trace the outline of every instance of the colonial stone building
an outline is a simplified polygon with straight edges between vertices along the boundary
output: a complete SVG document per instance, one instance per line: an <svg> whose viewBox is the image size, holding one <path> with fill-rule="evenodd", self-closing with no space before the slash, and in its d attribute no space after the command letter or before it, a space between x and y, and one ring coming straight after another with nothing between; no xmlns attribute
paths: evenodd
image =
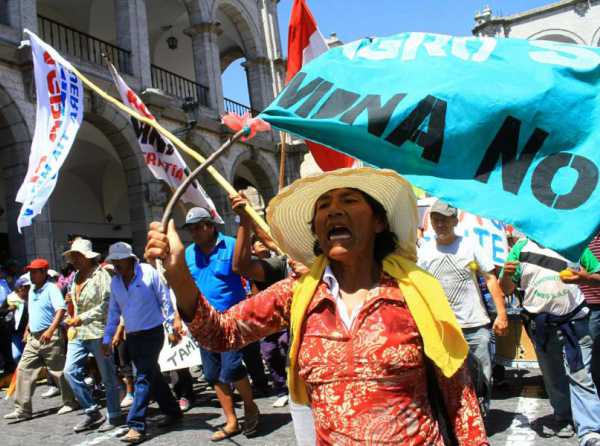
<svg viewBox="0 0 600 446"><path fill-rule="evenodd" d="M489 7L484 8L482 12L478 13L475 17L476 24L473 30L474 35L497 37L509 37L529 39L539 39L592 46L600 46L600 0L562 0L540 7L508 16L496 16Z"/></svg>
<svg viewBox="0 0 600 446"><path fill-rule="evenodd" d="M115 240L129 240L138 252L142 252L148 223L159 218L169 193L161 183L154 179L145 165L129 120L105 101L88 91L86 95L84 122L62 170L55 191L43 212L21 236L16 229L16 220L20 207L15 201L15 195L25 175L35 122L35 93L30 48L18 49L23 27L34 31L105 90L117 96L103 59L103 53L112 60L128 84L137 91L160 122L201 154L207 156L223 142L229 133L218 122L224 111L261 111L282 87L284 73L277 14L277 0L3 0L0 4L0 164L2 172L0 183L0 247L4 259L8 256L24 261L42 255L59 267L68 233L83 234L92 239L101 251ZM260 135L247 144L239 143L214 165L236 188L248 188L259 207L276 193L279 161L278 136L272 133ZM223 97L221 75L230 63L244 57L250 104L240 104ZM209 176L201 179L226 221L225 232L233 232L235 224L226 196ZM291 148L287 162L288 181L298 174L303 150ZM176 219L181 222L185 208L177 209ZM191 168L197 166L193 160L185 158Z"/></svg>

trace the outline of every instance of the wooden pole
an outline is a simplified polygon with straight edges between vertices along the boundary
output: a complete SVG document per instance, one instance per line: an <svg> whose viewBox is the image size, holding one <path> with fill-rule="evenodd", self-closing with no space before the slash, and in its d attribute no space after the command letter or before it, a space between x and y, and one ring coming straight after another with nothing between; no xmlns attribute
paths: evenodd
<svg viewBox="0 0 600 446"><path fill-rule="evenodd" d="M280 131L280 138L281 142L280 151L279 177L278 184L279 190L286 186L285 179L286 157L286 147L287 143L286 139L286 133Z"/></svg>
<svg viewBox="0 0 600 446"><path fill-rule="evenodd" d="M176 136L160 125L156 120L152 120L142 115L114 98L96 85L79 71L78 69L71 65L70 70L79 77L84 84L101 97L122 111L142 122L151 126L168 139L178 148L202 164L207 160L189 147ZM237 196L238 192L234 188L213 166L209 166L207 170L219 185L230 195ZM270 230L267 224L261 216L250 206L245 206L245 210L255 223L270 235Z"/></svg>

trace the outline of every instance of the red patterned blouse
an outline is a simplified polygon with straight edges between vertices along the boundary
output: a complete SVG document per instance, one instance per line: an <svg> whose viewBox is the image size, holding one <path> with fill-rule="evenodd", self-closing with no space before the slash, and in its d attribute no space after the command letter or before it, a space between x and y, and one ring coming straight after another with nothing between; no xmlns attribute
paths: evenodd
<svg viewBox="0 0 600 446"><path fill-rule="evenodd" d="M358 444L443 445L443 440L432 416L427 394L426 372L424 367L422 339L395 281L387 275L382 275L379 285L371 291L348 331L336 310L335 300L326 284L321 282L308 309L298 361L300 375L307 384L315 421L318 444L342 446ZM286 279L249 299L242 301L225 313L216 312L201 296L194 319L188 326L195 338L207 349L218 351L235 349L288 327L294 279ZM447 411L460 445L489 445L475 393L471 385L467 370L464 365L452 378L446 378L438 371L438 382Z"/></svg>

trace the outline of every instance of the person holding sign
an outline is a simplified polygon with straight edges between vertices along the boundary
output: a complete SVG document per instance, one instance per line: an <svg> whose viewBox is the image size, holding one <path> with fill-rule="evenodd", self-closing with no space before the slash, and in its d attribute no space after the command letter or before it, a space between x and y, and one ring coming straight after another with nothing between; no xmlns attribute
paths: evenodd
<svg viewBox="0 0 600 446"><path fill-rule="evenodd" d="M494 264L479 245L470 239L456 235L455 228L458 223L458 210L438 199L433 205L430 212L430 218L436 237L421 246L418 253L419 265L425 269L438 279L443 287L451 307L457 318L469 347L471 355L470 359L473 380L482 372L484 381L483 408L488 411L491 397L492 361L490 350L490 321L477 279L478 274L484 278L497 310L497 316L493 324L493 330L496 335L506 335L508 323L503 294L494 272Z"/></svg>
<svg viewBox="0 0 600 446"><path fill-rule="evenodd" d="M103 348L107 356L111 354L113 337L119 324L122 314L127 338L127 347L130 358L136 370L134 398L126 420L130 431L120 440L134 444L144 441L146 437L146 414L152 392L161 410L167 416L159 425L166 427L181 419L183 415L177 402L161 373L158 360L164 341L164 323L168 332L172 333L173 329L174 312L169 295L169 290L162 282L157 271L149 265L138 261L130 245L124 242L117 242L109 247L109 253L106 260L113 264L117 273L111 280L111 295L107 322L104 335Z"/></svg>
<svg viewBox="0 0 600 446"><path fill-rule="evenodd" d="M469 349L438 281L415 265L418 214L414 194L409 183L393 171L365 168L341 169L301 179L281 191L270 203L267 216L274 240L290 257L310 266L310 271L300 278L288 277L222 313L214 310L197 286L185 262L185 250L172 220L167 231L158 223L151 224L145 256L150 259L161 258L166 269L166 278L176 294L178 307L192 334L203 347L216 351L232 350L289 327L291 333L288 379L291 400L298 404L310 405L314 416L318 444L422 444L442 446L446 437L454 437L458 445L488 445L487 438L477 399L464 363Z"/></svg>

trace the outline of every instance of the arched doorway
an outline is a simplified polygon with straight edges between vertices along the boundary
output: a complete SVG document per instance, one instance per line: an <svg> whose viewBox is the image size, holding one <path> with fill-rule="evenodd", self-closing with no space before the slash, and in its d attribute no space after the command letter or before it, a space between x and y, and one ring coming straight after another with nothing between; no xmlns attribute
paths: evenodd
<svg viewBox="0 0 600 446"><path fill-rule="evenodd" d="M58 182L50 200L50 212L57 251L64 250L69 235L76 234L92 240L95 250L105 255L110 244L120 240L132 243L132 235L127 183L121 159L112 144L103 132L88 121L84 121L78 133L77 138L66 161L61 170Z"/></svg>

